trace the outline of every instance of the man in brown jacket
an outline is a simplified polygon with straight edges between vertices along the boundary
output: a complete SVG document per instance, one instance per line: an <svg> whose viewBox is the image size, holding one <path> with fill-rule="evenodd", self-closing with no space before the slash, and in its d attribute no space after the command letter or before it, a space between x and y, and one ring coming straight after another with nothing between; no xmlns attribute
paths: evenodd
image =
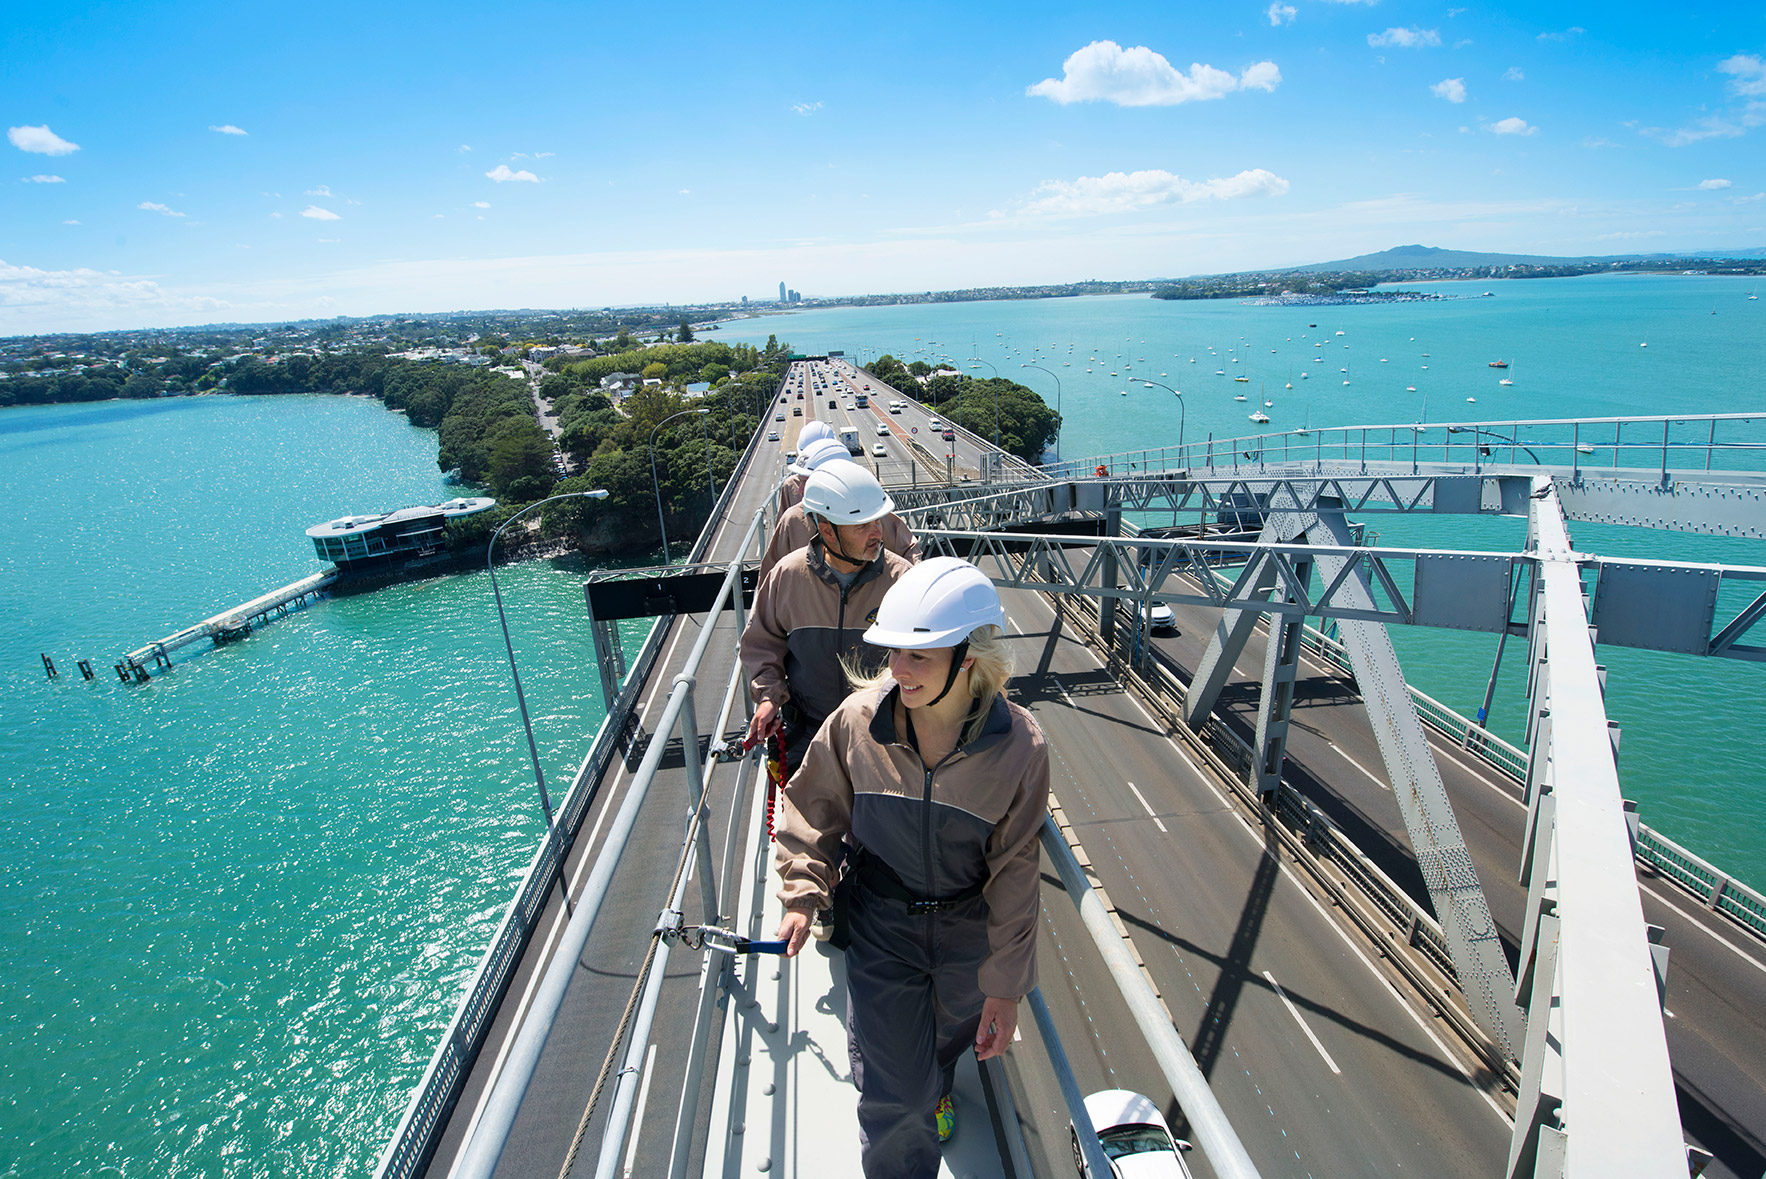
<svg viewBox="0 0 1766 1179"><path fill-rule="evenodd" d="M760 583L741 643L741 657L757 707L749 728L750 738L765 737L784 729L789 764L795 766L810 738L848 693L845 659L872 669L882 664L883 650L867 645L862 638L887 590L912 566L883 547L881 520L894 506L872 474L850 462L828 464L808 477L801 507L817 529L808 546L787 554Z"/></svg>
<svg viewBox="0 0 1766 1179"><path fill-rule="evenodd" d="M764 581L768 574L783 556L808 544L816 529L804 512L802 503L798 502L780 513L772 532L759 569L759 580ZM912 563L919 563L921 550L914 532L891 510L880 519L883 547ZM800 452L800 463L807 457L812 463L811 471L829 463L850 461L844 449L834 442L838 454L822 451L818 443L815 454Z"/></svg>

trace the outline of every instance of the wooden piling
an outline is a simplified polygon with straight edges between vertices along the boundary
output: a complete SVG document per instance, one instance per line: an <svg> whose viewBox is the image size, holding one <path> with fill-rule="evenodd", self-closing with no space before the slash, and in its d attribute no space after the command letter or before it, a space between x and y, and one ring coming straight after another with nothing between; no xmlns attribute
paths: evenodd
<svg viewBox="0 0 1766 1179"><path fill-rule="evenodd" d="M52 659L48 654L44 653L40 655L48 677L52 679L58 677L58 672Z"/></svg>

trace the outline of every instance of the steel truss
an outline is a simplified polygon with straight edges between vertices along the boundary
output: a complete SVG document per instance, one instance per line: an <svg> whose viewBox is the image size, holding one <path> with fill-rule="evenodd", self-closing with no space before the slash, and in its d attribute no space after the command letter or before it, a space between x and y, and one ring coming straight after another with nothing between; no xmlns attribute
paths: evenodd
<svg viewBox="0 0 1766 1179"><path fill-rule="evenodd" d="M1627 808L1620 794L1614 748L1579 566L1553 483L1540 479L1530 515L1530 539L1538 565L1530 612L1528 823L1521 873L1529 888L1516 1000L1528 1013L1509 1177L1684 1176L1688 1168L1661 1011L1666 978L1666 947L1652 946L1637 889Z"/></svg>
<svg viewBox="0 0 1766 1179"><path fill-rule="evenodd" d="M1272 463L1258 466L1257 473L1218 473L1210 469L1130 472L1109 478L1035 482L999 487L890 489L900 514L910 525L985 530L1078 512L1095 513L1114 505L1131 512L1167 513L1215 522L1268 511L1347 511L1362 513L1525 515L1533 481L1543 473L1553 480L1566 519L1766 540L1766 475L1729 471L1594 470L1536 467L1474 470L1467 464L1370 462L1341 470L1342 464Z"/></svg>
<svg viewBox="0 0 1766 1179"><path fill-rule="evenodd" d="M1537 554L1168 538L1090 537L932 528L917 530L925 553L962 556L987 569L999 586L1115 599L1301 615L1326 619L1426 626L1473 631L1525 633L1526 627L1509 621L1510 585L1539 564ZM1576 555L1578 570L1592 580L1593 620L1604 644L1766 662L1766 645L1742 642L1766 614L1766 592L1753 593L1752 586L1766 582L1766 568ZM1720 607L1719 592L1726 581L1748 584L1752 598L1734 614ZM1313 584L1300 565L1331 557L1334 572ZM1215 569L1239 566L1231 584L1218 584ZM1364 577L1376 591L1365 598L1348 587ZM1263 575L1274 579L1262 589L1274 594L1266 601L1257 586Z"/></svg>

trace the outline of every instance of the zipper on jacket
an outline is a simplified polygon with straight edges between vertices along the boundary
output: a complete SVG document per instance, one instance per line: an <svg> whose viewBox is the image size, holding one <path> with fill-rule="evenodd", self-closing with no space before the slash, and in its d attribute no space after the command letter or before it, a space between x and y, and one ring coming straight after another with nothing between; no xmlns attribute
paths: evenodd
<svg viewBox="0 0 1766 1179"><path fill-rule="evenodd" d="M932 842L931 819L933 769L927 767L924 772L924 786L921 815L921 827L923 866L922 881L929 897L936 897L938 893L932 870Z"/></svg>

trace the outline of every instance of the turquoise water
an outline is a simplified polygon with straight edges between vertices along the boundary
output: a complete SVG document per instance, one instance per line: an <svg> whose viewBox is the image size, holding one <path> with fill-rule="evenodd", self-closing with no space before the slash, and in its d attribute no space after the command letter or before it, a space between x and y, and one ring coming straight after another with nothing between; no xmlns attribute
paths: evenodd
<svg viewBox="0 0 1766 1179"><path fill-rule="evenodd" d="M338 514L435 501L455 493L435 473L435 437L363 398L212 398L5 410L0 416L0 519L0 778L9 851L0 876L0 1175L366 1175L372 1168L535 847L541 824L485 574L453 575L320 602L228 647L192 653L147 686L121 686L109 666L123 651L320 568L302 530ZM820 311L727 325L713 338L763 340L772 331L801 348L857 347L984 356L1003 372L1056 344L1069 455L1177 442L1172 398L1061 366L1068 343L1185 388L1189 432L1243 433L1245 411L1227 379L1178 375L1247 337L1253 377L1279 389L1290 362L1313 371L1297 332L1345 330L1356 380L1312 401L1314 424L1416 418L1401 388L1429 381L1431 419L1463 415L1466 395L1491 416L1766 409L1764 305L1724 279L1632 278L1493 284L1493 300L1301 311L1119 298ZM1610 651L1609 709L1625 726L1620 772L1650 822L1757 884L1766 881L1766 773L1755 763L1749 719L1766 683L1754 665ZM566 783L601 716L583 620L579 563L532 561L500 572L548 781ZM1490 636L1394 629L1412 681L1468 713L1479 703L1495 642ZM1581 525L1582 548L1766 563L1766 546ZM1518 548L1520 521L1369 518L1387 542ZM1519 648L1512 644L1494 722L1512 733L1520 706ZM1513 360L1516 392L1499 396L1485 360ZM1304 399L1281 393L1275 427L1303 421ZM46 681L38 653L53 654L63 675ZM100 678L84 683L72 664L90 657Z"/></svg>
<svg viewBox="0 0 1766 1179"><path fill-rule="evenodd" d="M1040 364L1059 377L1063 459L1179 443L1277 430L1338 425L1689 413L1766 411L1766 301L1748 301L1751 279L1652 275L1405 285L1469 298L1359 306L1262 307L1231 301L1158 301L1142 296L814 310L722 325L719 338L760 343L771 331L800 351L889 352L903 359L950 357L968 372L1014 377L1056 402L1056 379L1020 365ZM1758 702L1766 696L1766 669L1757 664L1601 648L1609 672L1608 710L1624 729L1619 764L1626 795L1639 801L1645 821L1758 887L1766 886L1766 775L1754 738ZM1393 635L1410 682L1469 716L1481 705L1496 646L1495 637L1394 626ZM1766 565L1766 543L1584 524L1572 529L1578 547L1587 552ZM1525 542L1525 520L1367 516L1385 544L1515 551ZM1509 642L1491 720L1493 729L1519 743L1524 705L1524 644ZM1232 400L1246 389L1274 401L1267 428L1246 420L1253 403ZM1173 394L1130 383L1133 374L1183 390L1182 412ZM1487 367L1496 358L1512 363L1506 373Z"/></svg>
<svg viewBox="0 0 1766 1179"><path fill-rule="evenodd" d="M109 666L122 652L319 568L303 528L347 512L435 502L452 494L435 471L435 436L361 398L208 398L9 410L0 414L0 492L14 509L1 516L0 767L8 842L0 894L0 1175L363 1175L372 1168L535 847L541 824L486 574L458 575L322 601L227 647L185 657L149 685L122 686ZM549 782L565 785L602 716L582 617L581 566L535 561L500 572ZM100 678L82 682L75 658L91 657ZM62 678L47 682L38 653L54 656Z"/></svg>

